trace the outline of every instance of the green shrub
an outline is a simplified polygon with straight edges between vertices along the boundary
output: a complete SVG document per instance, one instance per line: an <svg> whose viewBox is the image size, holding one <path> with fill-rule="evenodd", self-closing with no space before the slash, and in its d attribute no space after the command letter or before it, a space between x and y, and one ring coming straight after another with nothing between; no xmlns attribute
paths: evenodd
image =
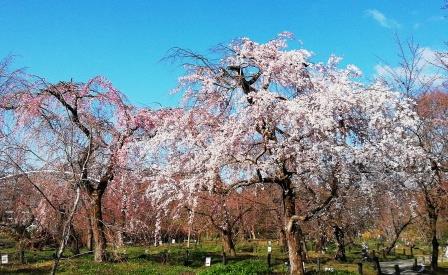
<svg viewBox="0 0 448 275"><path fill-rule="evenodd" d="M223 274L230 275L251 275L268 274L269 270L265 262L258 260L246 260L226 265L221 264L217 264L213 265L206 270L198 274L202 275L219 275Z"/></svg>

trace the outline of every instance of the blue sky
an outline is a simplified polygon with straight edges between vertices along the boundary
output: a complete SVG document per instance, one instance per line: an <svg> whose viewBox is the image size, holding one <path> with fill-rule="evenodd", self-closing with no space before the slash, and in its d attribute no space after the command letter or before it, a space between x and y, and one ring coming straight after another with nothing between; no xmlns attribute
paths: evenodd
<svg viewBox="0 0 448 275"><path fill-rule="evenodd" d="M394 42L394 32L404 39L412 35L421 46L439 50L448 39L448 10L440 10L443 0L383 0L379 1L346 0L342 1L320 0L284 0L208 1L204 0L152 1L105 1L85 0L71 1L49 0L42 1L0 0L0 58L14 53L16 67L26 66L28 71L44 77L51 81L75 79L80 82L96 75L103 75L109 79L135 104L156 107L158 102L164 106L175 106L179 98L169 94L170 89L174 88L178 77L182 72L178 65L160 61L171 47L175 46L192 49L204 53L216 44L245 36L261 42L271 39L283 31L291 31L303 43L303 47L314 52L317 61L326 59L332 53L342 56L346 62L358 65L368 77L373 75L380 58L396 63L396 48ZM290 46L298 47L300 42L296 41Z"/></svg>

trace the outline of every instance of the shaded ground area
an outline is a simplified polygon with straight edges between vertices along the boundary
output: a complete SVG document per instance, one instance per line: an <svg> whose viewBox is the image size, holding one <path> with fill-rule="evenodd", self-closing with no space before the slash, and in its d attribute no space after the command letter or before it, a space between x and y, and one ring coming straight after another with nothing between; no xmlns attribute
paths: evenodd
<svg viewBox="0 0 448 275"><path fill-rule="evenodd" d="M244 272L244 268L253 268L250 270L266 270L267 264L267 240L249 242L239 242L237 246L238 257L227 257L228 264L226 268L222 265L221 244L217 241L207 241L187 249L184 244L166 245L156 247L130 246L124 247L117 251L109 251L111 256L115 253L120 255L121 259L113 262L103 263L94 263L92 255L88 254L73 258L62 260L58 274L65 274L161 274L165 275L176 274L227 274L218 272L228 270L228 266L234 266L242 272L233 274L249 274ZM17 253L13 242L3 240L3 244L0 248L0 254L9 254L11 263L7 265L0 265L0 274L48 274L51 268L54 249L48 248L41 250L27 250L26 255L26 264L18 263ZM347 253L348 263L337 262L332 259L333 251L328 251L325 255L310 251L306 267L308 274L319 274L316 272L320 266L321 274L328 274L351 275L357 272L357 263L361 256L360 248L354 247ZM273 245L271 266L272 274L287 274L286 255L277 245ZM384 268L385 273L389 274L395 264L399 264L404 269L413 265L413 260L402 257L402 260L399 255L380 265ZM376 274L371 263L365 263L363 269L365 275ZM212 267L204 267L205 257L212 257ZM446 269L437 274L448 274L448 269ZM73 255L68 251L65 256L69 257ZM252 274L267 274L265 273L248 273ZM413 274L403 272L401 274Z"/></svg>
<svg viewBox="0 0 448 275"><path fill-rule="evenodd" d="M401 274L426 274L423 272L427 271L427 267L421 262L417 262L417 266L415 269L414 266L415 262L414 259L405 260L403 259L393 261L381 262L380 263L382 273L387 274L395 274L395 266L398 265Z"/></svg>
<svg viewBox="0 0 448 275"><path fill-rule="evenodd" d="M417 265L415 266L415 259L396 259L398 260L380 262L381 270L383 274L396 274L395 270L397 264L401 274L407 274L411 275L422 274L434 274L430 271L430 267L429 265L430 261L429 256L419 256L421 257L416 257L417 261ZM448 266L444 266L444 264L440 262L441 268L436 274L448 274Z"/></svg>

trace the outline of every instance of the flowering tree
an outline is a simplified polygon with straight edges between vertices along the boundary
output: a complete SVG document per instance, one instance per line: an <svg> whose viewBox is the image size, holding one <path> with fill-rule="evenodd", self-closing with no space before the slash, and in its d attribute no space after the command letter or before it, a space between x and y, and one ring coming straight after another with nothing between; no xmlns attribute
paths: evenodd
<svg viewBox="0 0 448 275"><path fill-rule="evenodd" d="M401 188L390 188L394 186L394 184L389 182L389 188L380 190L375 199L378 210L378 217L375 224L382 232L388 242L385 248L385 253L390 254L396 243L408 227L412 225L419 216L417 209L418 206L414 195L408 188L401 186Z"/></svg>
<svg viewBox="0 0 448 275"><path fill-rule="evenodd" d="M198 196L198 204L200 206L190 210L192 214L206 216L213 228L219 232L222 238L223 250L227 255L234 256L236 255L234 240L236 230L244 215L245 215L252 210L252 206L248 206L245 204L241 195L233 190L224 192L222 186L215 184L213 192L204 192Z"/></svg>
<svg viewBox="0 0 448 275"><path fill-rule="evenodd" d="M447 142L446 92L442 92L447 86L448 57L447 53L442 51L433 53L430 59L424 57L425 50L410 40L405 48L398 40L399 52L399 66L392 70L387 70L382 80L387 85L395 88L404 95L414 98L419 103L413 106L414 111L418 113L420 119L417 126L413 133L418 141L417 145L421 154L417 154L410 158L405 172L407 176L398 180L419 195L416 201L423 201L426 214L428 227L431 237L432 254L431 259L431 269L436 270L438 266L438 257L439 243L437 239L437 223L440 212L445 204L441 203L446 193L443 186L448 169L446 156Z"/></svg>
<svg viewBox="0 0 448 275"><path fill-rule="evenodd" d="M104 218L104 222L109 228L111 232L114 236L111 240L116 247L121 247L126 242L132 242L149 243L152 238L152 234L154 227L156 212L151 210L153 207L144 193L147 188L149 183L141 180L143 174L133 169L125 173L120 173L120 176L114 180L105 195L103 206L106 214Z"/></svg>
<svg viewBox="0 0 448 275"><path fill-rule="evenodd" d="M375 215L375 209L374 200L375 202L374 191L370 188L366 189L355 182L349 186L341 187L339 190L338 195L324 213L323 213L314 221L306 226L304 230L311 233L310 235L317 239L322 235L333 239L336 245L335 259L343 262L347 261L346 252L346 246L351 243L364 231L372 228L373 222L373 218Z"/></svg>
<svg viewBox="0 0 448 275"><path fill-rule="evenodd" d="M153 181L160 183L156 197L162 197L170 192L183 199L191 197L199 190L212 190L216 181L223 182L226 189L239 188L251 185L275 184L282 190L282 199L285 228L292 274L303 274L302 255L302 237L301 223L310 221L330 206L340 187L356 183L367 184L368 178L378 172L373 164L385 154L388 162L398 166L405 162L409 154L418 153L407 149L414 140L408 135L408 129L415 127L415 116L406 100L378 84L367 86L355 81L360 72L355 66L350 65L343 69L338 68L339 58L332 56L327 63L311 63L311 53L306 50L288 50L286 42L292 35L285 33L263 45L246 38L235 41L227 47L222 47L223 54L216 64L202 56L178 48L174 54L194 61L186 65L187 75L181 78L179 89L183 91L187 110L181 117L159 132L155 138L153 148L163 148L159 153L159 172ZM295 208L297 204L304 206L299 209Z"/></svg>
<svg viewBox="0 0 448 275"><path fill-rule="evenodd" d="M255 186L243 189L240 194L245 203L251 206L252 210L242 217L241 228L244 239L250 239L257 240L261 235L261 238L278 238L280 247L286 251L285 247L286 243L284 236L282 217L281 195L277 187L278 186Z"/></svg>
<svg viewBox="0 0 448 275"><path fill-rule="evenodd" d="M37 174L31 175L24 175L19 173L16 175L9 175L0 179L1 197L0 212L5 209L7 214L4 223L0 222L0 230L5 231L11 236L16 239L18 251L22 262L24 261L24 250L29 247L38 248L48 244L53 244L62 239L64 223L64 213L68 211L73 200L73 191L69 183L64 181L59 177L54 177L48 174L42 175ZM76 244L75 231L71 228L70 239L76 252ZM33 188L33 185L40 189ZM43 192L46 196L41 196Z"/></svg>
<svg viewBox="0 0 448 275"><path fill-rule="evenodd" d="M2 190L1 195L1 200L0 209L1 214L0 223L0 231L12 237L16 242L16 248L19 256L19 260L22 264L25 262L24 253L26 248L31 246L37 240L36 227L36 212L32 210L38 205L39 197L33 196L34 190L27 188L27 183L19 179L11 179L8 181L2 181L0 186ZM16 192L15 190L20 190L20 192Z"/></svg>
<svg viewBox="0 0 448 275"><path fill-rule="evenodd" d="M438 257L439 243L437 237L437 225L441 211L446 207L446 200L448 192L446 185L448 168L447 149L448 151L448 116L448 94L445 92L439 92L436 91L419 96L417 110L422 119L416 134L419 140L419 144L426 154L417 160L420 166L412 168L412 173L419 173L423 175L417 178L415 187L422 199L426 214L431 238L432 250L431 266L434 271L438 266Z"/></svg>
<svg viewBox="0 0 448 275"><path fill-rule="evenodd" d="M96 77L85 83L61 82L54 84L48 84L40 78L25 89L7 89L1 98L2 118L9 116L9 121L14 131L21 132L21 142L32 164L32 170L47 173L55 173L63 176L71 182L77 194L71 210L67 217L67 223L64 230L69 231L71 220L78 205L81 189L87 194L88 199L87 206L90 210L95 248L94 255L95 261L105 261L105 254L106 242L102 213L102 199L106 189L114 179L116 175L128 168L127 151L129 145L143 135L151 135L154 128L152 121L153 113L146 110L139 110L126 103L124 96L102 77ZM23 174L30 173L31 166L27 166L21 170ZM63 240L58 255L62 254L65 245Z"/></svg>

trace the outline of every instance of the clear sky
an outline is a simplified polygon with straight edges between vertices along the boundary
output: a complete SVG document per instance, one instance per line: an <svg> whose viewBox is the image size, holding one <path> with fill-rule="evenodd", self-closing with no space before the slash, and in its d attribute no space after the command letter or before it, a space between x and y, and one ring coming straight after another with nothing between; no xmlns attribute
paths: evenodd
<svg viewBox="0 0 448 275"><path fill-rule="evenodd" d="M342 56L346 62L356 64L369 76L375 73L374 68L381 58L392 62L396 61L395 32L403 38L411 36L423 46L433 49L442 49L444 41L448 41L448 10L440 10L443 0L289 0L247 0L243 1L179 0L152 1L84 0L72 1L50 0L0 0L0 58L10 54L16 55L15 66L27 67L28 71L44 77L51 81L68 80L84 81L95 75L103 75L109 79L136 104L155 107L157 102L165 106L176 106L178 98L168 93L174 87L181 71L178 65L160 61L171 47L175 46L192 49L203 53L217 44L244 36L262 42L272 38L282 31L292 31L298 40L303 41L303 47L316 53L315 60L324 60L332 53Z"/></svg>

